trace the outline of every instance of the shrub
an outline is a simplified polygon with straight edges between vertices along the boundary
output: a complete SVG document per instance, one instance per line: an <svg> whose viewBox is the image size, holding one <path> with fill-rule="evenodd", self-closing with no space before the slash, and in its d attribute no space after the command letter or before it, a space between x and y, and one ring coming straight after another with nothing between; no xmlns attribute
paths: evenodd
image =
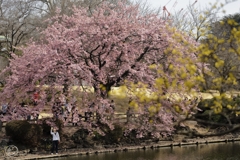
<svg viewBox="0 0 240 160"><path fill-rule="evenodd" d="M105 137L105 142L108 144L114 144L114 143L118 144L121 140L122 139L124 134L124 130L122 126L118 125L115 125L114 129L113 130L109 130L107 134L103 137Z"/></svg>
<svg viewBox="0 0 240 160"><path fill-rule="evenodd" d="M84 143L82 142L86 141L87 138L89 134L89 131L85 129L79 129L79 130L75 132L72 136L72 141L73 139L75 143Z"/></svg>
<svg viewBox="0 0 240 160"><path fill-rule="evenodd" d="M234 111L236 110L237 111L239 107L238 107L240 103L240 97L229 98L225 97L220 100L216 98L209 99L205 99L201 101L198 105L198 108L202 111L200 111L194 116L200 119L209 120L213 122L224 123L228 123L227 117L231 122L235 122L238 119L236 115L238 113ZM217 101L217 104L221 104L221 108L220 112L215 112L215 108L218 107L216 104ZM233 108L229 108L230 105Z"/></svg>
<svg viewBox="0 0 240 160"><path fill-rule="evenodd" d="M5 128L6 130L6 134L11 137L14 142L18 142L19 143L27 146L36 147L40 141L41 135L42 135L42 131L41 126L40 126L37 124L30 124L29 122L25 121L18 120L14 120L7 123Z"/></svg>

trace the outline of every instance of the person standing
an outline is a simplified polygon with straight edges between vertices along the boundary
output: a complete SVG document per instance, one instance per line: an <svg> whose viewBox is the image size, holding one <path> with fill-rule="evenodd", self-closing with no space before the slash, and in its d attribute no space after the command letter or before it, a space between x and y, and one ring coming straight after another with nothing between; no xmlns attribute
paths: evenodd
<svg viewBox="0 0 240 160"><path fill-rule="evenodd" d="M78 123L80 119L79 120L79 115L78 108L75 106L74 105L72 112L72 124L73 126L77 126L78 124L76 123Z"/></svg>
<svg viewBox="0 0 240 160"><path fill-rule="evenodd" d="M59 133L58 133L56 128L54 127L53 129L51 126L51 131L50 132L52 136L52 147L51 154L55 153L54 152L55 150L57 155L58 153L58 145L60 141L60 138Z"/></svg>
<svg viewBox="0 0 240 160"><path fill-rule="evenodd" d="M35 107L38 103L39 99L39 93L37 92L36 91L33 95L33 103Z"/></svg>

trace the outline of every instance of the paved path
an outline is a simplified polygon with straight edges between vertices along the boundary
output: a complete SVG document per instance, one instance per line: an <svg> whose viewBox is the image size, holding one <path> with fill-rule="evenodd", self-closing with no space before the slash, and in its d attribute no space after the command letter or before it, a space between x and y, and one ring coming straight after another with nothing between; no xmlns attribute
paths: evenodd
<svg viewBox="0 0 240 160"><path fill-rule="evenodd" d="M131 150L133 150L144 149L142 150L149 149L165 147L180 147L186 145L204 145L212 143L231 143L236 141L240 141L240 138L222 139L212 138L208 138L206 139L189 139L189 141L187 142L179 142L163 141L157 142L159 143L142 144L138 146L132 146L124 147L126 146L121 147L105 149L106 148L100 149L75 149L67 151L63 151L65 152L57 154L50 155L52 154L43 153L29 154L25 156L16 157L15 159L18 160L32 160L43 159L56 158L73 156L82 155L97 154L101 153L120 152Z"/></svg>

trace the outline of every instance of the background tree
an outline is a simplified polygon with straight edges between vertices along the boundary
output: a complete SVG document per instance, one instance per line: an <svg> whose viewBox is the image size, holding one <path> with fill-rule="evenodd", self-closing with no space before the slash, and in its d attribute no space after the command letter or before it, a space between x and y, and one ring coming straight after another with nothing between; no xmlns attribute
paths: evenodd
<svg viewBox="0 0 240 160"><path fill-rule="evenodd" d="M4 46L5 48L8 52L6 52L11 59L11 53L16 51L16 47L20 45L26 44L26 40L28 40L32 33L35 29L36 28L34 18L32 15L32 10L31 6L29 2L25 1L7 0L9 1L2 0L0 5L1 5L0 11L1 9L0 21L1 27L0 34L6 37L7 37L7 41Z"/></svg>
<svg viewBox="0 0 240 160"><path fill-rule="evenodd" d="M210 117L214 117L216 118L203 119L197 115L197 121L200 121L206 124L213 124L214 127L225 126L225 131L220 133L226 133L239 128L238 117L239 107L239 92L237 92L239 88L239 79L238 81L239 73L239 54L240 56L239 47L239 36L240 31L239 24L239 14L227 16L216 22L211 25L211 29L206 36L201 42L202 43L199 48L200 52L199 57L204 64L205 62L210 70L204 71L204 80L201 81L203 89L201 90L208 90L212 89L219 94L213 94L213 98L210 100L205 100L200 103L199 106L202 110L203 114L200 114ZM205 114L208 112L210 114Z"/></svg>
<svg viewBox="0 0 240 160"><path fill-rule="evenodd" d="M1 43L0 50L1 48L0 54L1 58L0 59L1 66L0 68L1 70L5 68L9 63L9 59L13 58L12 54L21 54L21 53L16 47L23 45L25 45L30 38L34 36L36 32L34 32L37 26L39 21L37 20L35 15L33 14L33 10L32 5L29 1L25 1L21 0L20 1L14 0L1 0L0 3L0 26L1 24L0 32L0 36L2 37L6 37L3 39L5 40L0 42ZM6 75L4 75L0 77L0 81L2 85L4 85L6 80L5 79Z"/></svg>
<svg viewBox="0 0 240 160"><path fill-rule="evenodd" d="M240 54L238 49L239 47L238 43L239 39L236 35L239 29L240 18L239 14L232 15L226 16L220 20L216 22L211 25L211 30L209 31L209 35L206 39L202 41L204 47L208 47L210 51L208 56L201 57L204 58L206 63L208 63L211 70L211 76L208 76L208 83L211 83L206 85L210 88L218 90L222 93L232 89L236 90L239 89L238 81L239 77L239 54ZM215 42L212 45L211 42Z"/></svg>
<svg viewBox="0 0 240 160"><path fill-rule="evenodd" d="M237 92L233 95L231 91L239 89L238 78L239 44L239 38L237 38L239 25L238 14L220 19L218 15L223 7L229 3L227 0L225 4L221 4L215 3L209 7L202 8L198 7L196 2L189 5L187 9L178 11L176 15L168 17L173 26L185 32L196 40L202 44L199 49L200 53L198 56L204 64L202 70L203 75L198 76L196 80L201 83L200 91L204 92L211 89L214 89L213 99L209 100L204 100L198 105L202 110L199 118L199 114L192 118L195 120L206 125L213 125L215 128L224 126L226 130L225 131L217 134L226 134L238 128L238 110L239 102L238 98L232 98L233 96L237 96Z"/></svg>
<svg viewBox="0 0 240 160"><path fill-rule="evenodd" d="M223 7L231 3L230 1L226 1L224 4L217 1L213 2L215 3L210 3L209 5L203 6L198 5L197 1L193 2L195 3L190 4L185 8L181 8L183 9L177 11L169 17L172 21L172 25L176 27L178 29L185 32L191 36L197 41L198 41L205 37L206 33L211 25L220 19L220 15L224 13Z"/></svg>

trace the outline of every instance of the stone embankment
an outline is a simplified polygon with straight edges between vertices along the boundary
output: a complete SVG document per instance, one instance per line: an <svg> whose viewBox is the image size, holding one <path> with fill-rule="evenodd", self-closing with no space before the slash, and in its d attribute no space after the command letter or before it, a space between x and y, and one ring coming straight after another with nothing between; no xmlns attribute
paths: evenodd
<svg viewBox="0 0 240 160"><path fill-rule="evenodd" d="M213 138L199 139L190 139L186 140L186 142L181 141L181 142L164 141L160 141L156 143L150 142L152 143L144 143L140 145L136 146L123 146L108 148L98 147L100 148L79 149L60 150L58 155L54 154L37 152L34 154L29 154L25 156L23 156L15 157L16 160L33 160L42 159L57 158L64 157L77 156L95 154L108 153L121 152L125 152L131 150L138 150L142 149L143 150L150 149L154 149L166 147L172 147L170 148L176 147L180 147L188 145L196 146L199 145L205 145L213 143L231 143L235 142L240 141L240 137L230 138L225 138L227 139L222 138L220 139L211 137Z"/></svg>

